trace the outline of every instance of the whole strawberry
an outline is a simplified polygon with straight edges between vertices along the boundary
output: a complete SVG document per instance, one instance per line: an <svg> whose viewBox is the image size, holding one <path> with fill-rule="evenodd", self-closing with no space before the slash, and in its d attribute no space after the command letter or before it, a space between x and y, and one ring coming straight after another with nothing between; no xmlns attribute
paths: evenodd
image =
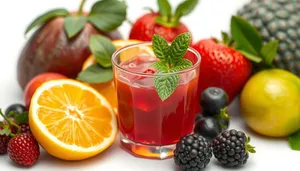
<svg viewBox="0 0 300 171"><path fill-rule="evenodd" d="M158 0L159 12L152 12L144 15L137 19L133 25L130 34L129 39L135 39L145 41L151 41L155 33L161 36L165 39L170 42L178 35L185 32L190 32L186 25L180 22L180 17L190 14L198 2L198 0L186 0L180 4L176 9L174 15L172 12L171 6L167 0Z"/></svg>
<svg viewBox="0 0 300 171"><path fill-rule="evenodd" d="M264 44L257 30L251 24L241 17L236 16L232 16L230 26L230 28L232 39L228 34L223 32L222 35L223 40L221 41L214 38L206 39L200 41L192 46L201 54L201 60L199 86L198 90L200 95L207 87L216 87L224 89L228 96L230 101L232 101L242 89L252 74L252 60L256 65L258 69L272 68L273 59L275 58L278 45L278 40L273 40Z"/></svg>
<svg viewBox="0 0 300 171"><path fill-rule="evenodd" d="M229 96L230 101L240 92L246 82L252 74L252 66L251 62L247 59L239 52L235 50L227 45L220 43L213 39L205 39L200 41L192 46L201 54L201 60L200 75L201 79L199 79L199 94L209 87L216 87L223 88Z"/></svg>
<svg viewBox="0 0 300 171"><path fill-rule="evenodd" d="M8 154L11 160L17 164L23 166L27 167L31 166L38 160L40 153L39 145L35 139L32 134L24 133L22 134L17 135L10 140L8 144Z"/></svg>

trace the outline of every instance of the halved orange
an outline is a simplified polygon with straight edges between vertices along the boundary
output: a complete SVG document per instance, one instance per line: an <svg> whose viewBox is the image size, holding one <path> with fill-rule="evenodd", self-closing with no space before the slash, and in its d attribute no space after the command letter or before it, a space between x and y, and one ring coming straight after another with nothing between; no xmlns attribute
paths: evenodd
<svg viewBox="0 0 300 171"><path fill-rule="evenodd" d="M29 113L29 121L30 127L34 136L42 147L50 154L58 158L66 160L80 160L88 158L98 154L109 147L115 140L118 128L117 125L117 120L112 107L105 98L94 89L87 85L77 81L69 79L62 79L45 82L37 89L32 98Z"/></svg>
<svg viewBox="0 0 300 171"><path fill-rule="evenodd" d="M94 88L108 100L112 106L116 114L118 114L117 109L117 96L113 81L114 80L105 83L91 84L88 84ZM121 56L122 60L126 60L126 58L135 56L141 53L147 53L151 55L154 55L151 53L153 53L152 49L145 47L141 47L143 48L133 48L122 53ZM111 42L116 46L116 49L119 49L125 46L134 44L139 43L141 43L141 41L137 40L116 40ZM91 65L97 63L97 62L94 56L92 54L84 63L82 69L83 71Z"/></svg>

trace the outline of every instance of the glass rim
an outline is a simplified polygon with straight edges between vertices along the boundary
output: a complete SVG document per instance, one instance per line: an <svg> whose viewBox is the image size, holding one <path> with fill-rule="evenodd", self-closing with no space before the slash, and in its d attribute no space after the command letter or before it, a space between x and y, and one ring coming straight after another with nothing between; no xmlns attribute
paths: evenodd
<svg viewBox="0 0 300 171"><path fill-rule="evenodd" d="M125 46L115 51L112 55L111 61L112 61L113 66L122 71L128 74L132 74L133 75L149 77L162 76L172 75L185 73L196 69L200 64L201 62L201 57L200 53L193 48L191 47L188 48L188 52L189 51L194 54L197 58L197 60L195 64L193 64L193 66L189 68L175 72L165 73L156 74L148 73L142 73L126 70L128 69L123 68L118 64L117 63L115 59L122 51L132 48L140 46L147 46L152 45L152 42L145 42L141 43L137 43Z"/></svg>

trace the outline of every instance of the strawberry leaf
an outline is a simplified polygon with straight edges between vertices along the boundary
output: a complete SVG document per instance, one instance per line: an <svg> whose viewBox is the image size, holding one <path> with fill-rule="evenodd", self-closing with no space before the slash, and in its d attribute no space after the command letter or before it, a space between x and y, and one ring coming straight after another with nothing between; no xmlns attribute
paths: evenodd
<svg viewBox="0 0 300 171"><path fill-rule="evenodd" d="M5 129L0 130L0 135L4 135L9 136L11 133L11 129L7 128L3 128Z"/></svg>
<svg viewBox="0 0 300 171"><path fill-rule="evenodd" d="M28 112L23 112L23 113L15 115L14 118L15 123L19 125L21 124L28 123L29 122L28 117Z"/></svg>
<svg viewBox="0 0 300 171"><path fill-rule="evenodd" d="M39 25L41 25L56 17L64 17L70 15L70 13L65 9L61 8L59 9L54 9L45 13L38 17L31 23L30 24L26 29L25 34L26 35L30 30Z"/></svg>
<svg viewBox="0 0 300 171"><path fill-rule="evenodd" d="M0 122L0 128L4 128L4 126L5 126L3 122Z"/></svg>
<svg viewBox="0 0 300 171"><path fill-rule="evenodd" d="M176 9L175 14L176 21L177 20L178 20L183 16L190 14L194 9L198 3L198 0L187 0L183 1L181 4L180 3Z"/></svg>
<svg viewBox="0 0 300 171"><path fill-rule="evenodd" d="M126 14L126 9L127 7L124 1L114 0L103 0L94 4L88 17L88 21L92 24L98 29L102 31L107 32L112 31L121 25L126 18L127 12Z"/></svg>
<svg viewBox="0 0 300 171"><path fill-rule="evenodd" d="M244 55L244 57L251 61L256 62L254 63L259 63L264 60L262 58L247 52L242 50L238 50L240 53Z"/></svg>
<svg viewBox="0 0 300 171"><path fill-rule="evenodd" d="M68 36L68 38L71 38L78 34L84 27L87 21L86 17L84 16L68 16L70 17L66 17L64 23L64 27L66 32Z"/></svg>
<svg viewBox="0 0 300 171"><path fill-rule="evenodd" d="M98 64L94 64L92 65L83 71L78 74L77 80L78 80L89 83L102 83L110 81L113 77L113 73L112 68L104 68L102 67Z"/></svg>
<svg viewBox="0 0 300 171"><path fill-rule="evenodd" d="M111 40L103 36L99 35L92 35L89 42L89 46L91 51L95 57L98 63L103 67L107 68L112 66L111 59L112 54L116 51L116 49L114 45L112 44Z"/></svg>
<svg viewBox="0 0 300 171"><path fill-rule="evenodd" d="M294 150L296 150L300 151L300 130L296 132L289 137L289 143L290 147Z"/></svg>
<svg viewBox="0 0 300 171"><path fill-rule="evenodd" d="M159 11L161 16L169 17L171 14L171 6L168 0L158 0Z"/></svg>
<svg viewBox="0 0 300 171"><path fill-rule="evenodd" d="M278 40L274 40L272 41L271 41L264 45L261 50L261 54L264 60L265 65L269 67L272 66L273 61L276 56L276 54L278 46L279 41Z"/></svg>
<svg viewBox="0 0 300 171"><path fill-rule="evenodd" d="M237 16L233 16L231 19L231 32L233 39L234 40L236 44L236 48L244 51L250 54L257 56L259 56L260 51L262 47L262 40L257 30L247 21L242 18Z"/></svg>

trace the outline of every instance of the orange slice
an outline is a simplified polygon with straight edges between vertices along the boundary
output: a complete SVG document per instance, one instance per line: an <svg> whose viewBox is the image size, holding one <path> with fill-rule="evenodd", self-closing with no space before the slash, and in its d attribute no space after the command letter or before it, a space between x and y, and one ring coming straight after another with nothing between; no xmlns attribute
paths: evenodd
<svg viewBox="0 0 300 171"><path fill-rule="evenodd" d="M116 115L114 114L113 109L106 99L94 89L89 86L77 81L69 79L57 80L49 81L43 84L37 89L32 98L29 113L29 123L33 134L41 146L50 154L58 158L66 160L80 160L88 158L98 154L109 147L114 142L118 129Z"/></svg>
<svg viewBox="0 0 300 171"><path fill-rule="evenodd" d="M113 81L108 81L110 82L94 84L88 84L94 88L108 100L112 106L116 114L118 114L117 109L117 96ZM121 55L122 60L126 60L128 57L132 57L137 55L141 53L147 53L151 55L154 55L152 49L145 47L141 47L143 48L133 48L129 50L127 50L123 53ZM136 40L116 40L111 42L116 46L116 49L119 49L125 46L140 43L142 43L142 41ZM90 66L91 65L97 63L97 62L94 56L92 55L88 58L87 58L83 65L82 70L84 70Z"/></svg>

